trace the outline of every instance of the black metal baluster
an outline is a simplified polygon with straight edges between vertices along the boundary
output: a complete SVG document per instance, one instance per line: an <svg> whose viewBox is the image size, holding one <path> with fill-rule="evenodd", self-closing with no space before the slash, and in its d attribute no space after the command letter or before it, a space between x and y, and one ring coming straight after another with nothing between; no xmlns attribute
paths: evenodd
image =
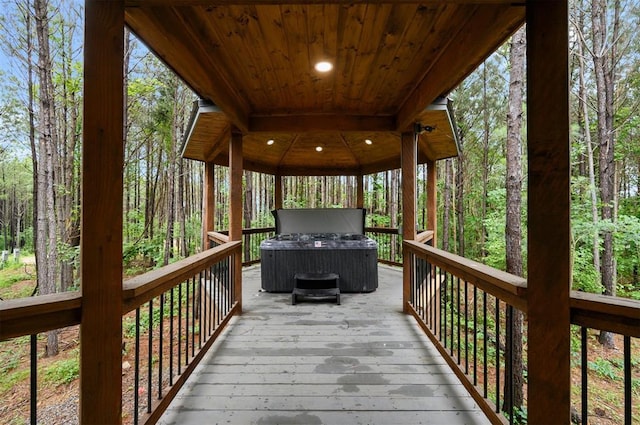
<svg viewBox="0 0 640 425"><path fill-rule="evenodd" d="M587 421L588 413L588 386L587 388L588 380L588 369L587 334L587 327L581 327L581 375L582 391L581 395L582 401L582 407L581 412L583 420L583 423Z"/></svg>
<svg viewBox="0 0 640 425"><path fill-rule="evenodd" d="M487 303L487 293L483 291L483 391L484 389L483 397L486 398L488 397L488 382L487 377L488 373L487 356Z"/></svg>
<svg viewBox="0 0 640 425"><path fill-rule="evenodd" d="M624 349L624 417L625 417L624 421L625 425L631 425L632 421L632 388L631 365L631 341L630 336L624 336L623 341Z"/></svg>
<svg viewBox="0 0 640 425"><path fill-rule="evenodd" d="M189 323L190 325L189 316L189 291L190 283L188 279L185 283L186 283L186 296L185 300L186 304L185 305L185 362L184 364L185 366L189 364Z"/></svg>
<svg viewBox="0 0 640 425"><path fill-rule="evenodd" d="M223 280L221 274L221 262L215 263L216 273L216 284L215 288L216 304L216 329L219 325L222 308L222 300L223 292L222 294L223 286Z"/></svg>
<svg viewBox="0 0 640 425"><path fill-rule="evenodd" d="M506 410L509 414L509 420L510 424L514 424L514 381L513 370L514 354L513 349L515 344L513 332L514 318L514 307L506 303L506 331L505 344L508 349L509 356L505 360L505 380L506 386L505 399L508 393L508 405L506 406Z"/></svg>
<svg viewBox="0 0 640 425"><path fill-rule="evenodd" d="M460 309L461 305L460 294L460 279L458 276L456 279L457 309L456 313L457 321L457 364L460 365L461 363L461 342L460 344L461 338L461 314Z"/></svg>
<svg viewBox="0 0 640 425"><path fill-rule="evenodd" d="M418 281L418 274L419 266L418 261L420 260L412 252L409 256L409 264L411 268L410 273L411 278L410 285L410 296L409 303L413 306L415 310L419 312L419 303L416 298L417 289Z"/></svg>
<svg viewBox="0 0 640 425"><path fill-rule="evenodd" d="M159 324L159 330L158 369L158 399L162 399L162 388L163 368L164 336L164 309L165 303L164 292L160 296Z"/></svg>
<svg viewBox="0 0 640 425"><path fill-rule="evenodd" d="M496 356L495 360L496 364L496 398L495 402L496 406L496 412L500 412L500 365L501 367L500 360L500 301L496 296L495 301L496 301L495 312L496 331L495 340L495 348Z"/></svg>
<svg viewBox="0 0 640 425"><path fill-rule="evenodd" d="M473 320L474 324L473 335L473 353L474 375L473 380L474 386L478 384L477 375L478 368L477 361L477 301L477 288L474 284L473 291L474 295L473 297L474 301L473 310Z"/></svg>
<svg viewBox="0 0 640 425"><path fill-rule="evenodd" d="M136 308L135 325L135 349L134 372L134 425L139 423L139 392L140 370L140 307Z"/></svg>
<svg viewBox="0 0 640 425"><path fill-rule="evenodd" d="M445 270L443 281L444 286L441 292L441 301L442 309L444 314L441 314L441 318L443 327L442 329L443 345L446 350L447 345L448 327L447 317L448 291L449 275Z"/></svg>
<svg viewBox="0 0 640 425"><path fill-rule="evenodd" d="M213 266L210 266L208 270L209 283L208 290L208 298L207 298L209 306L208 325L208 334L211 335L213 326L212 322L214 317L213 304L212 305L213 299L213 281L214 277L213 272Z"/></svg>
<svg viewBox="0 0 640 425"><path fill-rule="evenodd" d="M237 272L233 266L235 263L235 254L227 260L228 266L228 271L227 275L228 279L228 284L231 290L229 292L228 302L227 306L225 310L225 315L230 310L232 303L236 300L236 296L235 292L236 288L234 283L236 278L235 273Z"/></svg>
<svg viewBox="0 0 640 425"><path fill-rule="evenodd" d="M192 357L196 356L195 355L195 350L196 346L195 342L196 324L196 314L198 314L196 307L197 300L196 291L196 278L194 275L191 280L192 282L192 324L191 341Z"/></svg>
<svg viewBox="0 0 640 425"><path fill-rule="evenodd" d="M468 283L465 279L464 286L464 293L465 325L465 333L464 331L465 337L465 374L469 373L468 345L468 332L469 328L468 323Z"/></svg>
<svg viewBox="0 0 640 425"><path fill-rule="evenodd" d="M205 301L203 297L203 282L202 278L204 273L201 270L198 274L198 286L199 300L198 304L199 314L199 349L203 348L202 347L203 337L207 327L203 327L203 323L204 317L203 317L206 313L206 306Z"/></svg>
<svg viewBox="0 0 640 425"><path fill-rule="evenodd" d="M449 299L450 307L449 305L450 311L450 327L451 331L450 340L450 354L453 358L454 346L454 342L455 344L454 337L455 332L454 325L454 307L455 303L454 288L454 278L453 274L450 274L450 301Z"/></svg>
<svg viewBox="0 0 640 425"><path fill-rule="evenodd" d="M172 287L170 291L170 339L169 362L169 385L173 387L173 371L174 349L174 291L175 287Z"/></svg>
<svg viewBox="0 0 640 425"><path fill-rule="evenodd" d="M177 350L177 355L178 375L181 375L181 369L182 365L181 360L181 354L182 346L181 348L182 332L182 281L178 286L178 327Z"/></svg>
<svg viewBox="0 0 640 425"><path fill-rule="evenodd" d="M427 317L428 327L432 330L434 330L433 310L432 303L432 296L434 276L433 273L433 267L431 263L428 263L427 283L427 297L425 301L425 308L427 311Z"/></svg>
<svg viewBox="0 0 640 425"><path fill-rule="evenodd" d="M30 337L30 424L37 424L37 334L31 334Z"/></svg>
<svg viewBox="0 0 640 425"><path fill-rule="evenodd" d="M152 371L153 363L152 365L153 347L152 343L153 337L152 338L153 322L153 300L150 300L148 304L149 305L148 334L148 349L147 386L147 413L151 413L152 397Z"/></svg>
<svg viewBox="0 0 640 425"><path fill-rule="evenodd" d="M442 341L446 341L446 338L443 334L445 322L443 319L443 311L446 307L445 308L443 300L447 295L447 275L445 271L444 278L440 285L440 289L438 292L438 302L440 306L439 312L440 314L440 332L439 339ZM440 281L440 275L438 275L438 281ZM446 319L446 310L444 316ZM444 346L447 346L446 342L445 342Z"/></svg>

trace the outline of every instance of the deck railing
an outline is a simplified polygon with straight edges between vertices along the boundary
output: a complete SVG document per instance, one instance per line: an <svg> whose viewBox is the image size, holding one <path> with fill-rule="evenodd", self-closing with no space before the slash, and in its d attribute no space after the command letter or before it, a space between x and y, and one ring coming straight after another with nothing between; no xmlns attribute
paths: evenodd
<svg viewBox="0 0 640 425"><path fill-rule="evenodd" d="M243 253L242 266L248 266L260 262L260 245L263 240L273 237L275 234L275 227L265 227L261 228L253 228L243 229ZM210 246L217 246L228 241L228 231L223 231L219 232L208 232Z"/></svg>
<svg viewBox="0 0 640 425"><path fill-rule="evenodd" d="M580 346L579 353L579 373L574 373L572 377L575 398L572 402L584 423L591 422L588 418L606 417L612 423L631 424L640 423L640 358L632 356L632 345L637 353L640 348L640 301L573 291L571 295L571 322L574 326L572 333L575 339L579 335ZM589 349L589 340L595 340L602 330L614 333L614 340L618 345L616 350L610 350L609 358L598 357L598 352L591 356L589 352L599 349L599 343L595 342L593 347ZM602 381L603 377L608 385L604 389L596 380Z"/></svg>
<svg viewBox="0 0 640 425"><path fill-rule="evenodd" d="M397 228L367 227L365 229L365 235L376 241L378 245L378 262L394 266L402 266L402 236Z"/></svg>
<svg viewBox="0 0 640 425"><path fill-rule="evenodd" d="M438 249L412 241L405 241L405 278L408 282L408 309L435 345L466 388L493 423L521 423L526 415L526 372L524 379L524 406L516 409L512 403L514 396L514 362L520 360L525 371L527 355L526 329L523 325L522 340L514 339L514 325L519 327L516 311L527 313L526 280ZM582 327L566 338L580 337L581 352L576 375L572 380L576 388L572 392L580 396L572 403L583 424L588 418L604 411L617 423L632 424L640 419L638 375L638 366L633 364L631 346L640 347L637 340L640 336L640 301L575 292L571 293L571 323ZM623 401L620 413L588 384L594 374L593 363L588 361L587 327L592 333L604 330L616 333L622 341L623 353L615 380L619 384L617 389L611 388L609 398Z"/></svg>
<svg viewBox="0 0 640 425"><path fill-rule="evenodd" d="M131 403L123 402L123 423L154 423L166 409L181 387L237 309L235 286L241 270L235 270L234 259L241 254L241 242L228 243L126 281L123 286L123 358L131 356L133 364L133 380L127 381L123 378L123 396L131 393ZM37 349L35 345L39 333L81 324L82 297L78 292L5 301L0 304L0 342L31 334L31 358L30 423L37 423ZM133 339L133 348L127 342Z"/></svg>
<svg viewBox="0 0 640 425"><path fill-rule="evenodd" d="M381 263L396 266L402 266L402 236L397 228L365 227L365 234L369 237L375 240L378 244L378 261ZM243 229L243 267L260 262L260 243L264 240L274 236L275 232L275 227L265 227L261 228L253 228ZM217 246L228 241L228 231L208 232L211 246ZM423 240L428 239L432 236L432 232L421 232Z"/></svg>

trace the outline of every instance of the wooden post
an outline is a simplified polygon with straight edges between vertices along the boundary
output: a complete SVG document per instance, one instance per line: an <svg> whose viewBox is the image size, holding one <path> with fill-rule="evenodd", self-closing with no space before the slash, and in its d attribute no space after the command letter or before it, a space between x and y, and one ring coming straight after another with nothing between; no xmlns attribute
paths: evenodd
<svg viewBox="0 0 640 425"><path fill-rule="evenodd" d="M570 423L570 309L569 305L570 285L570 165L568 75L568 6L566 0L527 0L527 122L529 174L528 179L528 410L528 424Z"/></svg>
<svg viewBox="0 0 640 425"><path fill-rule="evenodd" d="M212 162L206 162L205 165L204 175L203 218L203 224L202 247L203 251L209 248L210 245L208 235L208 231L215 231L215 164Z"/></svg>
<svg viewBox="0 0 640 425"><path fill-rule="evenodd" d="M427 209L427 230L433 230L432 245L437 248L437 169L436 162L430 159L427 163L427 191L426 195Z"/></svg>
<svg viewBox="0 0 640 425"><path fill-rule="evenodd" d="M277 209L281 209L283 206L283 201L282 180L282 176L276 173L275 177L274 200L274 208Z"/></svg>
<svg viewBox="0 0 640 425"><path fill-rule="evenodd" d="M80 424L120 424L122 420L122 305L123 161L123 115L124 0L101 1L87 0L85 4L85 30L82 170L81 265L82 315L80 330Z"/></svg>
<svg viewBox="0 0 640 425"><path fill-rule="evenodd" d="M357 175L356 196L356 207L359 208L363 208L364 206L364 179L362 174Z"/></svg>
<svg viewBox="0 0 640 425"><path fill-rule="evenodd" d="M237 131L232 131L229 148L230 186L229 229L229 237L230 241L242 241L242 235L243 205L242 200L243 188L242 184L243 168L243 135ZM234 258L234 265L233 269L235 296L239 306L239 314L242 310L242 261L241 254L236 254Z"/></svg>
<svg viewBox="0 0 640 425"><path fill-rule="evenodd" d="M416 182L417 160L417 136L413 133L402 133L401 148L402 186L403 214L403 222L402 235L404 240L415 240L416 236ZM404 257L403 262L403 312L408 313L408 304L410 300L411 269L412 269L410 260Z"/></svg>

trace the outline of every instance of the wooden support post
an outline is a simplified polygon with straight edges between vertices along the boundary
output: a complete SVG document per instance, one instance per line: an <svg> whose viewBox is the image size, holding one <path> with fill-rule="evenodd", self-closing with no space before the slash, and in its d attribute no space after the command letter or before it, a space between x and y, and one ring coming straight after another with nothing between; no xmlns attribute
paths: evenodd
<svg viewBox="0 0 640 425"><path fill-rule="evenodd" d="M427 209L427 230L433 230L432 245L437 248L437 167L435 161L429 160L427 163L427 191L426 195Z"/></svg>
<svg viewBox="0 0 640 425"><path fill-rule="evenodd" d="M243 190L242 182L243 172L243 138L242 134L236 131L232 131L229 149L230 185L229 230L229 237L230 241L242 241L243 204L242 200ZM235 296L239 306L239 314L242 310L242 261L241 254L236 254L234 258L234 265L233 269Z"/></svg>
<svg viewBox="0 0 640 425"><path fill-rule="evenodd" d="M274 208L277 209L281 209L283 206L283 199L282 176L276 173L275 177L274 200Z"/></svg>
<svg viewBox="0 0 640 425"><path fill-rule="evenodd" d="M101 1L97 0L85 0L84 85L82 171L81 263L82 316L80 330L80 409L79 422L83 424L120 424L122 420L122 305L123 181L123 115L124 0Z"/></svg>
<svg viewBox="0 0 640 425"><path fill-rule="evenodd" d="M215 231L215 164L212 162L206 162L205 165L204 175L203 218L202 222L203 224L202 247L203 251L209 248L210 245L208 235L208 231Z"/></svg>
<svg viewBox="0 0 640 425"><path fill-rule="evenodd" d="M528 178L528 416L528 424L565 424L570 422L570 274L570 162L568 76L568 7L566 0L527 0L527 91Z"/></svg>
<svg viewBox="0 0 640 425"><path fill-rule="evenodd" d="M362 174L357 175L356 194L356 207L359 208L364 208L364 178Z"/></svg>
<svg viewBox="0 0 640 425"><path fill-rule="evenodd" d="M402 133L401 148L402 188L403 212L403 222L402 235L404 240L415 240L417 234L416 225L416 183L417 161L417 136L413 133ZM410 298L411 271L412 269L410 260L404 257L403 262L403 312L409 313L408 305Z"/></svg>

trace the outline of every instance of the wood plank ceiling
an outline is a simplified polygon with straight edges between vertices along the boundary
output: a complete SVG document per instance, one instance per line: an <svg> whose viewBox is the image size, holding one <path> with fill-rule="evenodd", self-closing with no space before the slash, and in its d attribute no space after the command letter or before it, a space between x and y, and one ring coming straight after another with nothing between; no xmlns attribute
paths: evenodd
<svg viewBox="0 0 640 425"><path fill-rule="evenodd" d="M434 129L420 135L419 160L447 158L458 153L450 118L450 110L441 99L454 88L524 22L525 8L522 3L502 0L389 1L379 2L330 0L326 2L309 0L281 3L271 0L127 0L126 24L204 100L194 112L193 126L184 151L185 157L224 164L227 160L228 140L232 129L243 133L244 168L283 175L358 174L400 167L400 133L413 130L415 122ZM331 62L334 68L325 74L315 71L314 64L322 60Z"/></svg>

